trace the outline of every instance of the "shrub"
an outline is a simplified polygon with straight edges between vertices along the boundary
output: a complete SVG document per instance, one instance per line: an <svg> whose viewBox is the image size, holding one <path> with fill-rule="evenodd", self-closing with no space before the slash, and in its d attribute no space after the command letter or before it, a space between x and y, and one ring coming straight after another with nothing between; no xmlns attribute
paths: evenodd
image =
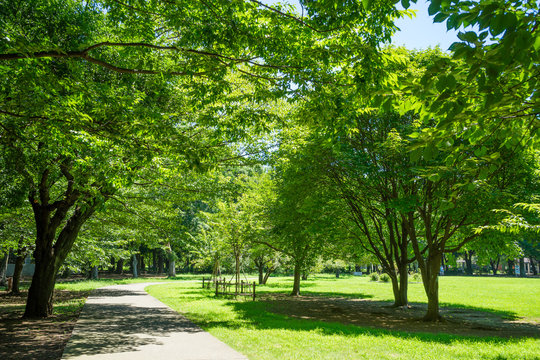
<svg viewBox="0 0 540 360"><path fill-rule="evenodd" d="M390 281L390 278L388 274L384 273L379 277L379 280L386 283Z"/></svg>
<svg viewBox="0 0 540 360"><path fill-rule="evenodd" d="M370 276L370 280L373 281L377 281L379 280L379 276L378 274L374 272L375 273L371 273Z"/></svg>
<svg viewBox="0 0 540 360"><path fill-rule="evenodd" d="M418 273L414 273L411 277L411 281L416 282L421 282L422 280L421 275Z"/></svg>

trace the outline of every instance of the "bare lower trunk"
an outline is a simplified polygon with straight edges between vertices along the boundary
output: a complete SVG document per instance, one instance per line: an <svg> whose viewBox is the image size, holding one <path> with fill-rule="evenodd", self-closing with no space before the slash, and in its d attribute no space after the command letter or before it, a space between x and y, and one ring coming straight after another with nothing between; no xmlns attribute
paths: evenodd
<svg viewBox="0 0 540 360"><path fill-rule="evenodd" d="M538 275L538 272L535 264L534 263L534 259L530 257L529 256L529 261L531 269L531 272L532 270L534 276Z"/></svg>
<svg viewBox="0 0 540 360"><path fill-rule="evenodd" d="M429 258L428 258L425 274L423 273L424 286L428 300L428 307L427 312L423 319L425 321L437 321L441 320L441 316L439 312L438 279L440 263L441 254L436 254Z"/></svg>
<svg viewBox="0 0 540 360"><path fill-rule="evenodd" d="M273 264L272 266L268 267L266 272L264 276L262 284L266 284L270 275L273 273L276 268Z"/></svg>
<svg viewBox="0 0 540 360"><path fill-rule="evenodd" d="M406 270L406 265L405 269L398 274L394 276L390 276L392 283L393 292L394 298L394 306L398 307L407 306L408 304L408 274ZM399 275L399 281L397 280Z"/></svg>
<svg viewBox="0 0 540 360"><path fill-rule="evenodd" d="M25 255L24 253L22 254L17 256L15 263L13 278L12 288L11 293L16 295L20 294L20 281L23 268L24 264Z"/></svg>
<svg viewBox="0 0 540 360"><path fill-rule="evenodd" d="M98 266L93 266L91 272L91 279L94 280L98 280L99 276L99 271Z"/></svg>
<svg viewBox="0 0 540 360"><path fill-rule="evenodd" d="M138 256L134 255L132 257L132 263L131 265L133 278L138 278L138 262L137 257Z"/></svg>
<svg viewBox="0 0 540 360"><path fill-rule="evenodd" d="M298 296L300 295L300 291L301 271L301 267L299 263L295 263L294 272L294 276L293 289L291 295L294 296Z"/></svg>
<svg viewBox="0 0 540 360"><path fill-rule="evenodd" d="M0 263L0 286L6 286L7 282L7 276L6 278L7 272L8 263L9 257L9 250L4 256L2 259L2 261Z"/></svg>
<svg viewBox="0 0 540 360"><path fill-rule="evenodd" d="M164 260L162 250L160 250L158 254L158 258L157 269L156 273L158 274L162 274L164 271Z"/></svg>
<svg viewBox="0 0 540 360"><path fill-rule="evenodd" d="M261 266L259 267L258 268L258 280L259 284L264 284L264 268L265 267Z"/></svg>
<svg viewBox="0 0 540 360"><path fill-rule="evenodd" d="M174 259L170 259L169 261L168 268L168 277L175 277L176 275L175 265L175 261Z"/></svg>
<svg viewBox="0 0 540 360"><path fill-rule="evenodd" d="M116 268L116 274L123 274L124 259L120 259L117 261Z"/></svg>
<svg viewBox="0 0 540 360"><path fill-rule="evenodd" d="M526 277L525 265L524 258L525 257L521 257L519 260L519 263L520 277Z"/></svg>
<svg viewBox="0 0 540 360"><path fill-rule="evenodd" d="M25 310L24 317L29 318L33 318L46 317L52 314L53 306L53 298L54 288L57 271L55 264L55 258L50 252L37 250L34 252L35 264L35 271L33 276L31 285L29 289L27 302Z"/></svg>

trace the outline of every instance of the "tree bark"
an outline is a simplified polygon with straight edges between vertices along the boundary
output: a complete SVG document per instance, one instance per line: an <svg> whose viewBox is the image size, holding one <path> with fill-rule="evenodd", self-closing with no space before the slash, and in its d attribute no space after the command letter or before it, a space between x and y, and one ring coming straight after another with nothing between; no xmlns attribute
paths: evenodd
<svg viewBox="0 0 540 360"><path fill-rule="evenodd" d="M161 274L165 271L163 271L164 266L164 262L163 255L162 251L160 250L158 254L158 261L156 274Z"/></svg>
<svg viewBox="0 0 540 360"><path fill-rule="evenodd" d="M473 275L472 258L474 252L472 251L467 251L464 253L464 257L466 265L466 274L471 275Z"/></svg>
<svg viewBox="0 0 540 360"><path fill-rule="evenodd" d="M507 275L511 275L509 276L515 275L514 266L514 260L512 259L508 259L507 262Z"/></svg>
<svg viewBox="0 0 540 360"><path fill-rule="evenodd" d="M91 272L91 279L94 280L98 280L99 278L99 270L98 266L93 266Z"/></svg>
<svg viewBox="0 0 540 360"><path fill-rule="evenodd" d="M115 265L116 263L115 258L111 256L110 260L110 264L108 268L108 272L111 274L114 273L115 269Z"/></svg>
<svg viewBox="0 0 540 360"><path fill-rule="evenodd" d="M6 286L7 282L7 271L9 256L10 251L7 251L7 252L2 259L2 261L0 263L0 286Z"/></svg>
<svg viewBox="0 0 540 360"><path fill-rule="evenodd" d="M140 259L140 272L141 274L146 272L146 265L144 259L144 255L142 254L141 253L139 257Z"/></svg>
<svg viewBox="0 0 540 360"><path fill-rule="evenodd" d="M132 268L132 272L133 278L138 278L138 265L137 256L134 254L132 257L132 262L131 266Z"/></svg>
<svg viewBox="0 0 540 360"><path fill-rule="evenodd" d="M23 252L16 257L14 270L12 288L11 293L15 295L21 294L20 293L20 281L26 255L26 254L27 253Z"/></svg>
<svg viewBox="0 0 540 360"><path fill-rule="evenodd" d="M259 284L264 284L264 266L258 266L258 280Z"/></svg>
<svg viewBox="0 0 540 360"><path fill-rule="evenodd" d="M500 263L500 255L498 255L496 261L492 260L490 260L490 265L494 276L497 275L499 263Z"/></svg>
<svg viewBox="0 0 540 360"><path fill-rule="evenodd" d="M302 274L300 262L295 262L294 272L294 276L293 289L291 295L292 296L299 296L300 294L300 283Z"/></svg>
<svg viewBox="0 0 540 360"><path fill-rule="evenodd" d="M538 272L535 264L534 263L534 259L530 257L529 258L530 266L534 276L538 275Z"/></svg>
<svg viewBox="0 0 540 360"><path fill-rule="evenodd" d="M522 277L526 277L525 265L524 258L525 257L521 257L519 260L519 266L520 272L519 276Z"/></svg>
<svg viewBox="0 0 540 360"><path fill-rule="evenodd" d="M423 319L426 321L438 321L442 318L439 312L438 279L439 273L440 268L441 254L437 252L428 258L425 274L426 275L422 274L423 276L424 285L427 297L428 297L428 307L427 312Z"/></svg>
<svg viewBox="0 0 540 360"><path fill-rule="evenodd" d="M269 267L267 267L266 275L265 273L262 284L265 285L267 282L270 275L275 271L276 267L277 266L273 265Z"/></svg>
<svg viewBox="0 0 540 360"><path fill-rule="evenodd" d="M405 263L404 269L400 269L397 275L390 276L392 282L392 286L394 298L394 302L393 306L398 307L408 306L408 277L407 266ZM399 276L399 281L397 280Z"/></svg>
<svg viewBox="0 0 540 360"><path fill-rule="evenodd" d="M40 205L36 200L31 201L36 222L36 248L34 252L35 270L29 290L24 316L26 318L46 317L52 314L54 286L58 270L64 261L72 247L81 227L95 210L95 205L88 205L84 208L77 206L72 214L66 222L57 236L56 230L73 204L67 203L59 206L52 217L48 202L46 197L41 197L42 202L47 206Z"/></svg>
<svg viewBox="0 0 540 360"><path fill-rule="evenodd" d="M170 259L169 261L168 272L168 277L175 277L176 275L175 265L175 261L174 259Z"/></svg>
<svg viewBox="0 0 540 360"><path fill-rule="evenodd" d="M116 274L123 274L124 260L125 259L118 259L116 267Z"/></svg>

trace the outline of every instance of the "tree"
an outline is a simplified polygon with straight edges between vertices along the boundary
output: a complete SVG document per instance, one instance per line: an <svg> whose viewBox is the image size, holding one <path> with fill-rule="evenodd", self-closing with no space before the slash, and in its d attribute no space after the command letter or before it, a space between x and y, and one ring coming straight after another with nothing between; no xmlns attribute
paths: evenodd
<svg viewBox="0 0 540 360"><path fill-rule="evenodd" d="M413 175L408 164L407 143L401 138L401 134L410 131L413 120L412 116L402 117L396 114L382 114L372 113L356 117L357 125L346 134L342 134L336 142L335 159L330 166L331 177L346 206L353 229L352 233L356 234L357 242L364 250L375 256L391 280L394 296L394 306L407 306L408 264L414 260L410 250L407 223L407 216L414 211L413 200L414 189L408 181Z"/></svg>
<svg viewBox="0 0 540 360"><path fill-rule="evenodd" d="M281 146L279 157L276 163L276 173L275 177L276 197L269 207L269 218L273 228L273 235L270 241L261 242L291 258L294 265L294 281L291 295L296 296L300 295L300 282L302 273L307 272L317 259L324 254L327 244L344 235L335 220L342 215L341 210L332 192L324 182L325 178L322 174L326 171L325 162L320 160L323 153L317 145L309 142L309 134L307 128L299 127L285 134Z"/></svg>

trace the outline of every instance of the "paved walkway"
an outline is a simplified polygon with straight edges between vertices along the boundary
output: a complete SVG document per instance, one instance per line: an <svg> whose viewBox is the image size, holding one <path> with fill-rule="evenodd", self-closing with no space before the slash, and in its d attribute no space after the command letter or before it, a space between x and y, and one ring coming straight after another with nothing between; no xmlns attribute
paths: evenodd
<svg viewBox="0 0 540 360"><path fill-rule="evenodd" d="M145 292L144 288L153 283L139 283L135 284L109 286L94 291L88 299L74 329L72 336L65 348L62 359L110 359L189 360L247 360L247 358L234 350Z"/></svg>

